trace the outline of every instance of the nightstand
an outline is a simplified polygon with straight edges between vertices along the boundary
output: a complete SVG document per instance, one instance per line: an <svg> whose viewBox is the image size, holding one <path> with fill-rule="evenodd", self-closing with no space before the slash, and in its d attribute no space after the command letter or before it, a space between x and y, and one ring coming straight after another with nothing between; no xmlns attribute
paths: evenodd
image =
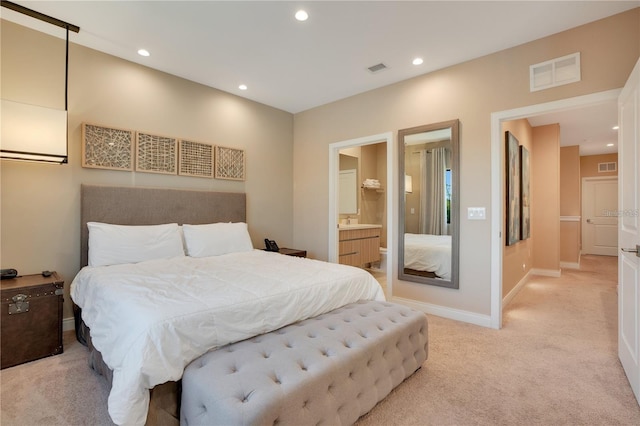
<svg viewBox="0 0 640 426"><path fill-rule="evenodd" d="M63 352L62 333L63 287L65 281L54 271L49 278L39 274L21 276L11 279L1 280L0 285L1 316L0 321L1 334L0 363L2 369Z"/></svg>
<svg viewBox="0 0 640 426"><path fill-rule="evenodd" d="M281 254L298 257L306 257L307 253L307 251L306 250L302 250L289 248L280 248L279 253Z"/></svg>

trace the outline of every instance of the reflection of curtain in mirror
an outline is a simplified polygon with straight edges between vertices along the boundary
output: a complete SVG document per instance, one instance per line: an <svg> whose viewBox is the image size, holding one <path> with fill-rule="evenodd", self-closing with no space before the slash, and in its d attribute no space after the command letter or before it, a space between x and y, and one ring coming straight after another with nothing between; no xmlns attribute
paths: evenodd
<svg viewBox="0 0 640 426"><path fill-rule="evenodd" d="M446 212L446 180L447 158L447 151L445 147L440 147L429 150L422 150L420 154L421 183L420 202L420 233L424 234L443 235L449 234L447 227Z"/></svg>

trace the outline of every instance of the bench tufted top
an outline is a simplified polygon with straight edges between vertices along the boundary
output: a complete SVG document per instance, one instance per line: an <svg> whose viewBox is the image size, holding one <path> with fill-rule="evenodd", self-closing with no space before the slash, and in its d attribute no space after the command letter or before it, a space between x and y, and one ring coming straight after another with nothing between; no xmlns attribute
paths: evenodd
<svg viewBox="0 0 640 426"><path fill-rule="evenodd" d="M424 314L402 305L376 301L363 301L350 304L326 314L291 325L267 334L223 347L208 353L195 360L186 368L183 380L183 390L181 424L191 426L198 424L351 424L368 411L397 385L419 368L427 357L427 320Z"/></svg>

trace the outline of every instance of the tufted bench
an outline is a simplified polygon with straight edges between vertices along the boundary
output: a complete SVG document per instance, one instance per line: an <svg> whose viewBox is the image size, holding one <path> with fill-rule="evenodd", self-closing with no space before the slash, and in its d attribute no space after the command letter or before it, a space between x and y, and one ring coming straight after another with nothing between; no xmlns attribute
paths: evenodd
<svg viewBox="0 0 640 426"><path fill-rule="evenodd" d="M197 358L185 370L182 382L181 425L272 425L279 424L302 425L349 425L369 411L395 387L419 368L427 357L427 320L425 315L402 305L375 301L361 301L263 335L222 347Z"/></svg>

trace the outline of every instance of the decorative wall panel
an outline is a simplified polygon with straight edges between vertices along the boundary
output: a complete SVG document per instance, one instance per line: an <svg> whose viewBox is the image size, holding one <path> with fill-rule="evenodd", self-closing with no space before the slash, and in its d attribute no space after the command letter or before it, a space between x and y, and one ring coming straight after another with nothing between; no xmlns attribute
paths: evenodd
<svg viewBox="0 0 640 426"><path fill-rule="evenodd" d="M177 174L177 163L178 155L177 139L173 138L138 132L136 135L136 171L167 174Z"/></svg>
<svg viewBox="0 0 640 426"><path fill-rule="evenodd" d="M214 147L208 144L184 140L179 140L179 170L177 174L187 176L206 177L213 178L213 161Z"/></svg>
<svg viewBox="0 0 640 426"><path fill-rule="evenodd" d="M82 123L82 167L129 171L133 170L133 146L134 132L131 130L120 129L95 125L87 123Z"/></svg>
<svg viewBox="0 0 640 426"><path fill-rule="evenodd" d="M215 161L215 178L219 179L240 180L245 180L246 159L244 150L216 146Z"/></svg>

